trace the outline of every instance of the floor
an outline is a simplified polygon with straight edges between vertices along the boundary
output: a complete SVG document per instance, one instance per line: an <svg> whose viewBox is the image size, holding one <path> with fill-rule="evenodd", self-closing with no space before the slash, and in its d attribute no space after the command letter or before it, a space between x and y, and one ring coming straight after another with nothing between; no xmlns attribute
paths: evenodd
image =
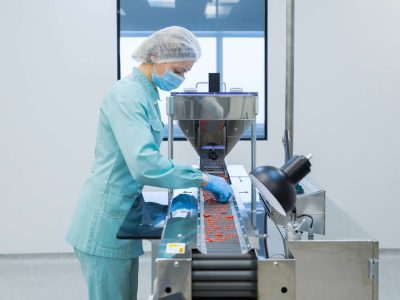
<svg viewBox="0 0 400 300"><path fill-rule="evenodd" d="M73 300L87 299L85 284L81 273L79 264L73 254L53 254L41 255L0 255L0 300L22 300L29 299L52 300ZM380 300L400 300L400 251L384 250L380 254L380 273L379 290ZM150 293L150 255L148 254L141 257L140 264L139 289L138 300L146 300Z"/></svg>

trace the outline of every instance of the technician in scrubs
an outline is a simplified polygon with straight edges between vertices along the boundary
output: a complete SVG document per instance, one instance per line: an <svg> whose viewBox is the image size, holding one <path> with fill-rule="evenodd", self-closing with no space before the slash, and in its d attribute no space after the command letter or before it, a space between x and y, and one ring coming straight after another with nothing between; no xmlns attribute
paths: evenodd
<svg viewBox="0 0 400 300"><path fill-rule="evenodd" d="M191 32L181 27L173 26L157 31L144 41L133 54L133 58L140 62L140 66L134 69L130 75L116 82L101 103L94 162L91 173L83 186L67 235L67 241L73 246L80 263L88 288L89 300L130 300L137 299L138 265L138 256L143 255L142 242L137 240L117 240L116 234L134 201L141 198L142 188L147 185L171 189L194 187L201 187L213 193L219 202L228 202L233 190L222 178L206 174L188 165L183 165L169 159L160 153L163 126L158 105L159 98L158 89L168 91L178 88L185 79L185 75L200 57L201 53L199 42Z"/></svg>

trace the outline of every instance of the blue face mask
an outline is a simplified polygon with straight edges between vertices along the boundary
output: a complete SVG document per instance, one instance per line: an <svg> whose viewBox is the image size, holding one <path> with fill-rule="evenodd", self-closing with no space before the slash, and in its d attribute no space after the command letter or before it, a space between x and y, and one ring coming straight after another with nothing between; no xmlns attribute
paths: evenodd
<svg viewBox="0 0 400 300"><path fill-rule="evenodd" d="M163 76L158 76L154 70L151 75L153 83L162 90L166 91L170 91L177 88L181 85L185 78L169 70L162 75Z"/></svg>

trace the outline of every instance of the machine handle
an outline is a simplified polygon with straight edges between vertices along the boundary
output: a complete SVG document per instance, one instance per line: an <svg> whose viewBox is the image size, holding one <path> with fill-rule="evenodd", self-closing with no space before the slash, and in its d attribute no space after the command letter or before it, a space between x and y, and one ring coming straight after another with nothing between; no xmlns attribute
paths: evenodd
<svg viewBox="0 0 400 300"><path fill-rule="evenodd" d="M197 89L199 85L207 84L208 86L209 82L208 81L206 82L197 82L195 88ZM219 84L223 85L224 89L224 92L226 92L226 87L227 87L225 82L222 82Z"/></svg>

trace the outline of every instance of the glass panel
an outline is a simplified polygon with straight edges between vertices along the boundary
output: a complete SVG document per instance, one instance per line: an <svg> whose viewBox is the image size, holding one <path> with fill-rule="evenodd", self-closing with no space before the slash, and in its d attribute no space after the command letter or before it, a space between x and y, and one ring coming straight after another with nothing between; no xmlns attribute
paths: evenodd
<svg viewBox="0 0 400 300"><path fill-rule="evenodd" d="M255 92L259 92L259 99L264 99L265 70L264 55L264 37L236 37L234 38L223 38L223 67L224 81L231 87L243 88L244 91ZM259 113L257 116L257 123L263 124L265 119L265 101L259 101Z"/></svg>
<svg viewBox="0 0 400 300"><path fill-rule="evenodd" d="M182 26L192 31L264 31L265 25L265 0L170 0L120 0L120 19L121 31L153 31L173 25Z"/></svg>
<svg viewBox="0 0 400 300"><path fill-rule="evenodd" d="M137 66L137 62L133 60L131 56L134 49L136 49L145 38L146 37L121 37L120 40L120 77L122 78L130 74L134 66Z"/></svg>
<svg viewBox="0 0 400 300"><path fill-rule="evenodd" d="M259 114L257 118L257 137L265 138L266 109L265 90L265 62L264 39L266 26L265 13L266 0L126 0L120 0L119 16L120 28L120 73L121 77L128 75L137 63L131 58L131 54L141 41L153 32L162 28L174 25L182 26L190 30L199 38L202 48L202 56L187 76L186 80L178 91L195 87L197 82L208 82L208 73L219 72L222 80L226 83L228 92L230 87L242 87L244 91L259 92ZM163 122L167 124L165 100L169 93L160 91L161 102L160 107ZM256 63L248 63L244 53L250 53L251 61ZM199 91L207 91L208 85L199 85ZM176 130L175 136L179 136L179 130Z"/></svg>

